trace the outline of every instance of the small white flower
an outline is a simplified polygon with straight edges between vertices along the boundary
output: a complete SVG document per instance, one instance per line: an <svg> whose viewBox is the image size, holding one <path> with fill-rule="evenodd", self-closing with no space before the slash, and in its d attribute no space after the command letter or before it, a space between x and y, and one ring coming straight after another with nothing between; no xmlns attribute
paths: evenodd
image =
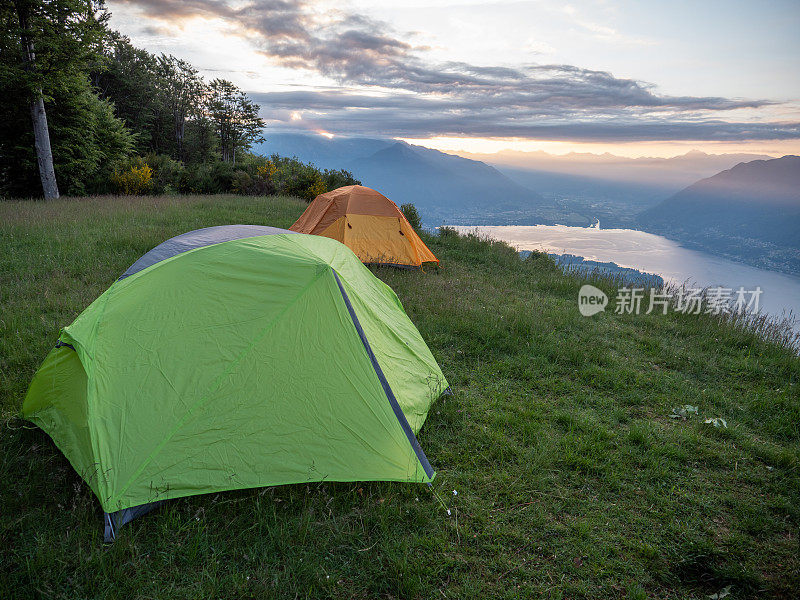
<svg viewBox="0 0 800 600"><path fill-rule="evenodd" d="M458 493L454 488L453 493L454 496L458 495Z"/></svg>

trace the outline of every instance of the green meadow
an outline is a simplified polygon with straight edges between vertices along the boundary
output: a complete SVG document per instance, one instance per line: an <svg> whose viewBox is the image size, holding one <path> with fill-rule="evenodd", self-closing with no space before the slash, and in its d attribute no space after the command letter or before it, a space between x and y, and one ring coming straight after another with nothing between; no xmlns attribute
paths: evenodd
<svg viewBox="0 0 800 600"><path fill-rule="evenodd" d="M18 415L30 379L63 328L142 254L171 236L204 226L245 222L288 227L307 205L289 197L164 196L0 202L0 598L558 598L701 599L726 590L731 598L797 598L800 582L800 358L790 350L733 324L702 315L617 315L605 312L586 319L576 309L581 277L563 274L548 257L536 253L524 261L507 245L445 231L423 237L443 265L420 272L373 268L397 293L452 385L453 395L436 401L418 438L438 474L432 487L394 483L324 483L255 489L175 500L122 528L115 544L102 544L101 506L47 436ZM610 293L616 282L592 277L591 282ZM698 407L684 418L671 417L685 405ZM728 427L703 423L719 416Z"/></svg>

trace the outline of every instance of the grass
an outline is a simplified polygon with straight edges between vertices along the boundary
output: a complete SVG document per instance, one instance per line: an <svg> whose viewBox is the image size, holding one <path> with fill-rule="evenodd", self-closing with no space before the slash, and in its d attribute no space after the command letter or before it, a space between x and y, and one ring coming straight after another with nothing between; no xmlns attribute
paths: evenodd
<svg viewBox="0 0 800 600"><path fill-rule="evenodd" d="M425 486L390 483L294 485L179 499L123 528L116 544L103 545L100 505L44 433L16 417L32 375L64 327L140 255L170 236L206 225L250 222L287 227L306 206L290 198L217 197L103 198L0 203L0 508L0 597L96 598L537 598L704 598L730 585L731 598L794 598L800 586L800 360L794 353L737 326L694 315L579 315L576 300L581 278L562 274L548 258L536 254L522 262L507 245L449 233L425 238L443 266L417 273L376 267L374 273L394 288L451 382L455 394L436 402L418 438L439 474L433 487L452 511L450 518ZM699 415L680 420L668 416L684 403L699 406ZM727 430L703 424L705 417L724 417ZM592 282L610 293L611 282L598 278Z"/></svg>

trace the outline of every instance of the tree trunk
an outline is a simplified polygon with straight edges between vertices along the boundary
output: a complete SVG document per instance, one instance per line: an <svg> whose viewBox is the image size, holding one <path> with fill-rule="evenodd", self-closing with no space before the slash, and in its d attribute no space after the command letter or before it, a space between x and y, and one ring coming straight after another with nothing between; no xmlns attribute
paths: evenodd
<svg viewBox="0 0 800 600"><path fill-rule="evenodd" d="M36 156L45 200L59 198L59 192L55 175L46 114L43 100L40 94L37 99L31 102L31 111L34 133Z"/></svg>
<svg viewBox="0 0 800 600"><path fill-rule="evenodd" d="M184 156L183 142L185 127L185 118L180 114L176 112L175 119L175 133L177 149L177 159L183 161L185 157Z"/></svg>
<svg viewBox="0 0 800 600"><path fill-rule="evenodd" d="M47 120L41 88L37 88L35 99L30 101L30 106L34 135L36 156L45 199L54 199L59 197L59 193L54 168ZM19 3L15 3L19 21L22 32L21 41L27 60L27 68L30 72L34 72L35 58L33 41L28 32L28 25L27 12Z"/></svg>

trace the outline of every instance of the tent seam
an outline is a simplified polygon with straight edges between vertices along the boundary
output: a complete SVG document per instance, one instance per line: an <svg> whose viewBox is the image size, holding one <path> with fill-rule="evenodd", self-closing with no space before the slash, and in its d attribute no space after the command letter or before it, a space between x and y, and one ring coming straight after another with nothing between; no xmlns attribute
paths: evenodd
<svg viewBox="0 0 800 600"><path fill-rule="evenodd" d="M353 307L345 290L336 270L332 269L335 278L350 317L370 361L393 411L421 467L428 478L432 479L435 473L419 443L388 382L363 330Z"/></svg>

